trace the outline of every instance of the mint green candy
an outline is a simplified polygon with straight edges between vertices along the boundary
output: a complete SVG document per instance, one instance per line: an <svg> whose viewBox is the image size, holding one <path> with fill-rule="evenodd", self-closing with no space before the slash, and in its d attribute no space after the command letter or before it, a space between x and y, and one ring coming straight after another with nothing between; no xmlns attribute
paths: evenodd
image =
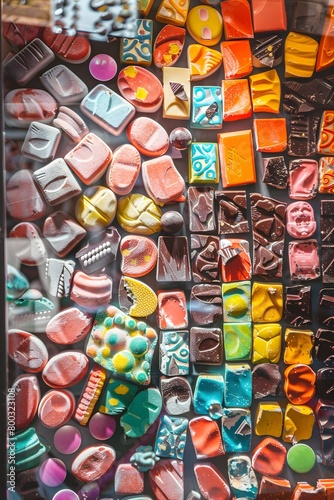
<svg viewBox="0 0 334 500"><path fill-rule="evenodd" d="M312 448L307 445L302 443L298 443L290 448L287 454L287 462L289 466L294 472L301 473L306 473L312 470L315 464L316 459L315 454Z"/></svg>

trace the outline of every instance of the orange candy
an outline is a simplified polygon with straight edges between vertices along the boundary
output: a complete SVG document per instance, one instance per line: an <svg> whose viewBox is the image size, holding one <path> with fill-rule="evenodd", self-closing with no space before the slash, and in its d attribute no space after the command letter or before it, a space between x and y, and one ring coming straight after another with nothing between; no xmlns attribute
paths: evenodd
<svg viewBox="0 0 334 500"><path fill-rule="evenodd" d="M253 38L254 36L249 2L246 0L226 0L220 3L223 17L225 38L228 40L243 38Z"/></svg>
<svg viewBox="0 0 334 500"><path fill-rule="evenodd" d="M255 183L256 181L256 173L254 159L252 135L251 130L233 132L218 134L218 144L221 168L222 172L222 180L224 188L229 187Z"/></svg>
<svg viewBox="0 0 334 500"><path fill-rule="evenodd" d="M322 36L320 42L317 56L316 67L316 71L321 71L333 66L334 62L334 39L333 35L334 29L334 6L330 5L328 8Z"/></svg>
<svg viewBox="0 0 334 500"><path fill-rule="evenodd" d="M226 41L221 43L221 49L223 56L223 63L224 67L225 79L241 78L251 73L253 68L252 63L252 56L251 51L250 44L248 40L240 40L236 41Z"/></svg>
<svg viewBox="0 0 334 500"><path fill-rule="evenodd" d="M287 147L287 141L286 118L270 118L268 119L254 119L254 128L256 141L257 151L266 152L283 152Z"/></svg>
<svg viewBox="0 0 334 500"><path fill-rule="evenodd" d="M310 366L303 364L295 364L289 366L284 372L284 389L287 399L293 404L304 404L311 400L315 393L315 389L316 375Z"/></svg>
<svg viewBox="0 0 334 500"><path fill-rule="evenodd" d="M248 118L252 115L252 111L249 87L247 79L240 79L238 80L223 80L222 83L224 108L223 121L234 121Z"/></svg>

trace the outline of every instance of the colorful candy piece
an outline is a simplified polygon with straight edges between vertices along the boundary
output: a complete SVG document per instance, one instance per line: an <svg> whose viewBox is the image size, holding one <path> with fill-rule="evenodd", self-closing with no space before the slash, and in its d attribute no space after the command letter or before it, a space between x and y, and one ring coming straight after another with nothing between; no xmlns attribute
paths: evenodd
<svg viewBox="0 0 334 500"><path fill-rule="evenodd" d="M231 132L218 134L218 145L222 175L223 188L228 187L238 186L246 184L252 184L256 182L256 176L254 158L252 135L250 130L243 131Z"/></svg>
<svg viewBox="0 0 334 500"><path fill-rule="evenodd" d="M219 183L219 170L218 149L216 143L204 143L199 142L195 143L192 143L189 149L189 183ZM200 188L188 188L194 190Z"/></svg>
<svg viewBox="0 0 334 500"><path fill-rule="evenodd" d="M170 234L174 234L180 232L184 224L183 216L177 211L173 210L168 210L170 211L165 212L162 217L161 220L161 228L164 233Z"/></svg>
<svg viewBox="0 0 334 500"><path fill-rule="evenodd" d="M281 495L278 497L282 500L290 500L292 491L290 482L287 479L274 477L262 476L259 491L260 498L266 498L269 500L275 500L275 498L278 498L277 495Z"/></svg>
<svg viewBox="0 0 334 500"><path fill-rule="evenodd" d="M21 86L23 86L33 78L37 74L40 72L54 60L55 56L51 49L40 39L37 38L26 45L4 65L4 70L6 74Z"/></svg>
<svg viewBox="0 0 334 500"><path fill-rule="evenodd" d="M269 119L254 119L254 128L256 143L256 147L257 151L265 152L269 153L276 152L282 152L286 150L287 146L287 141L286 118L273 118Z"/></svg>
<svg viewBox="0 0 334 500"><path fill-rule="evenodd" d="M283 286L278 283L268 283L254 282L252 289L252 321L255 322L268 323L280 321L282 317L283 307Z"/></svg>
<svg viewBox="0 0 334 500"><path fill-rule="evenodd" d="M3 37L13 48L17 49L21 49L28 43L32 41L36 38L39 38L43 29L41 26L30 25L18 23L10 21L9 22L3 21Z"/></svg>
<svg viewBox="0 0 334 500"><path fill-rule="evenodd" d="M13 241L13 246L10 247L13 250L13 254L19 261L21 263L28 266L34 266L42 264L45 262L47 256L47 252L42 239L39 228L34 224L27 222L21 222L12 228L9 234L9 242Z"/></svg>
<svg viewBox="0 0 334 500"><path fill-rule="evenodd" d="M114 463L116 458L116 454L114 449L111 446L98 444L90 446L80 451L73 461L71 467L71 472L77 480L84 482L94 481L98 479L108 471L110 470Z"/></svg>
<svg viewBox="0 0 334 500"><path fill-rule="evenodd" d="M43 227L43 235L58 257L64 257L86 236L86 230L64 212L59 211L54 213L45 219Z"/></svg>
<svg viewBox="0 0 334 500"><path fill-rule="evenodd" d="M166 500L171 497L175 500L184 500L184 465L181 461L170 459L163 459L156 463L153 469L149 471L149 479L153 494L154 494L157 500Z"/></svg>
<svg viewBox="0 0 334 500"><path fill-rule="evenodd" d="M216 421L206 416L200 416L189 421L189 429L197 460L219 456L225 453L219 427Z"/></svg>
<svg viewBox="0 0 334 500"><path fill-rule="evenodd" d="M122 257L121 270L123 274L134 278L143 276L149 273L155 267L157 260L157 248L153 240L142 236L127 236L121 239L120 250Z"/></svg>
<svg viewBox="0 0 334 500"><path fill-rule="evenodd" d="M320 193L331 194L334 192L332 176L333 169L334 163L334 159L331 157L321 157L319 164L319 185L318 189Z"/></svg>
<svg viewBox="0 0 334 500"><path fill-rule="evenodd" d="M303 443L299 443L291 447L288 451L287 458L287 462L289 466L294 472L301 473L305 473L310 472L313 468L316 462L316 456L314 450L309 446ZM320 492L322 493L323 488L320 488ZM294 498L294 491L292 498ZM298 491L298 485L297 488Z"/></svg>
<svg viewBox="0 0 334 500"><path fill-rule="evenodd" d="M160 389L163 401L164 407L167 413L171 415L178 415L189 412L190 410L192 398L192 390L188 380L184 377L177 376L175 377L166 377L162 376L160 379Z"/></svg>
<svg viewBox="0 0 334 500"><path fill-rule="evenodd" d="M46 261L45 270L45 274L47 282L49 287L49 291L50 295L54 296L59 298L69 296L70 288L75 267L75 262L71 260L64 260L52 258L48 258Z"/></svg>
<svg viewBox="0 0 334 500"><path fill-rule="evenodd" d="M251 405L252 397L252 374L249 364L237 364L225 363L225 382L224 399L226 407L248 407Z"/></svg>
<svg viewBox="0 0 334 500"><path fill-rule="evenodd" d="M95 185L85 190L84 192L77 201L75 209L76 218L81 225L82 226L89 231L100 231L111 224L116 214L117 206L117 200L115 194L109 189L103 186L99 186Z"/></svg>
<svg viewBox="0 0 334 500"><path fill-rule="evenodd" d="M50 428L57 428L66 424L72 416L74 412L76 403L74 396L70 391L64 390L51 390L44 394L44 395L40 402L38 409L38 417L44 426Z"/></svg>
<svg viewBox="0 0 334 500"><path fill-rule="evenodd" d="M79 143L80 141L89 131L87 126L83 119L75 112L71 109L65 106L60 106L59 108L57 117L53 120L52 125L60 129L68 137L75 143Z"/></svg>
<svg viewBox="0 0 334 500"><path fill-rule="evenodd" d="M160 236L158 240L158 260L156 272L156 278L158 282L167 281L190 281L191 277L190 262L187 237L183 236Z"/></svg>
<svg viewBox="0 0 334 500"><path fill-rule="evenodd" d="M222 80L223 100L224 105L223 108L223 122L245 119L251 117L252 113L251 99L248 81L247 79L243 79L233 80Z"/></svg>
<svg viewBox="0 0 334 500"><path fill-rule="evenodd" d="M283 441L293 443L293 444L302 440L307 440L312 437L313 427L315 422L315 418L313 410L308 406L304 405L300 405L296 406L289 403L286 408L284 416L284 421L282 437Z"/></svg>
<svg viewBox="0 0 334 500"><path fill-rule="evenodd" d="M219 248L219 240L217 236L197 235L191 235L191 254L192 266L193 282L213 282L218 281L218 270Z"/></svg>
<svg viewBox="0 0 334 500"><path fill-rule="evenodd" d="M251 413L249 409L237 408L224 408L222 418L222 433L225 450L227 452L246 452L250 450L252 429L251 418Z"/></svg>
<svg viewBox="0 0 334 500"><path fill-rule="evenodd" d="M311 400L315 393L315 389L316 375L310 366L299 363L298 364L294 364L285 369L284 374L284 380L285 378L284 387L285 395L292 404L298 404L296 405L304 404Z"/></svg>
<svg viewBox="0 0 334 500"><path fill-rule="evenodd" d="M167 150L169 146L169 140L168 135L164 128L159 123L152 119L147 117L141 117L135 119L127 128L126 132L129 140L134 147L138 148L139 152L147 156L154 157L163 155Z"/></svg>
<svg viewBox="0 0 334 500"><path fill-rule="evenodd" d="M71 345L85 338L91 328L93 319L90 313L81 311L75 307L71 307L59 312L48 323L46 329L46 336L53 342L63 345Z"/></svg>
<svg viewBox="0 0 334 500"><path fill-rule="evenodd" d="M253 38L254 36L251 16L250 5L246 0L225 0L221 5L222 14L224 25L224 32L226 40L245 38Z"/></svg>
<svg viewBox="0 0 334 500"><path fill-rule="evenodd" d="M120 55L120 61L124 64L137 64L147 66L151 65L152 59L152 47L153 25L153 21L149 19L136 19L134 25L134 32L132 38L121 38Z"/></svg>
<svg viewBox="0 0 334 500"><path fill-rule="evenodd" d="M184 127L175 127L171 132L169 136L170 143L173 148L178 151L187 149L191 144L192 142L192 135L190 131L186 128Z"/></svg>
<svg viewBox="0 0 334 500"><path fill-rule="evenodd" d="M333 112L329 110L323 111L323 113L320 125L319 136L317 147L317 153L325 155L334 155L334 145L333 141L334 133L334 119Z"/></svg>
<svg viewBox="0 0 334 500"><path fill-rule="evenodd" d="M254 364L261 363L275 363L279 362L281 351L282 329L280 324L273 323L271 324L266 323L262 324L253 324L253 348L252 361Z"/></svg>
<svg viewBox="0 0 334 500"><path fill-rule="evenodd" d="M4 115L5 123L11 127L28 128L32 121L37 121L40 123L51 123L56 114L57 108L57 104L54 98L46 91L39 89L24 88L12 90L6 94L4 102Z"/></svg>
<svg viewBox="0 0 334 500"><path fill-rule="evenodd" d="M223 63L224 69L225 79L230 80L228 79L242 78L248 75L252 72L252 57L249 40L238 40L236 41L226 41L221 43L221 50L223 57Z"/></svg>
<svg viewBox="0 0 334 500"><path fill-rule="evenodd" d="M222 500L230 500L230 489L226 480L216 467L210 463L205 463L201 464L197 463L199 464L195 464L194 469L196 480L201 493L205 499L212 499L216 498Z"/></svg>
<svg viewBox="0 0 334 500"><path fill-rule="evenodd" d="M255 448L252 453L252 466L255 471L261 474L271 476L276 476L280 474L284 466L286 458L287 452L286 447L277 440L271 437L269 437L262 440Z"/></svg>
<svg viewBox="0 0 334 500"><path fill-rule="evenodd" d="M138 150L130 144L124 144L115 149L107 174L106 181L109 188L116 193L122 195L130 193L137 179L141 165L141 159Z"/></svg>
<svg viewBox="0 0 334 500"><path fill-rule="evenodd" d="M191 362L200 364L217 365L221 365L222 363L223 346L221 329L217 328L207 329L209 328L204 328L192 327L190 331L190 344L189 349Z"/></svg>
<svg viewBox="0 0 334 500"><path fill-rule="evenodd" d="M308 365L312 364L312 356L311 352L313 347L314 342L313 337L313 332L310 330L296 330L287 328L285 332L285 339L286 345L284 353L284 363L287 364L303 363Z"/></svg>
<svg viewBox="0 0 334 500"><path fill-rule="evenodd" d="M181 56L185 41L186 29L168 24L161 29L155 40L153 52L153 60L156 67L161 68L165 66L171 66L175 64L179 58Z"/></svg>
<svg viewBox="0 0 334 500"><path fill-rule="evenodd" d="M33 467L37 466L41 461L42 455L50 450L50 447L48 445L44 445L40 440L36 432L34 427L29 427L31 428L26 429L21 432L15 434L12 438L15 448L15 454L16 460L15 464L17 472L24 471ZM29 449L29 453L27 457L27 449Z"/></svg>
<svg viewBox="0 0 334 500"><path fill-rule="evenodd" d="M156 17L157 21L165 24L169 24L177 26L184 26L186 22L187 17L189 8L189 0L182 1L178 0L175 3L170 0L162 0L157 10Z"/></svg>
<svg viewBox="0 0 334 500"><path fill-rule="evenodd" d="M252 60L254 68L268 68L266 67L272 68L278 66L282 62L283 56L283 39L278 35L274 34L267 37L261 38L257 38L256 43L253 49L253 55Z"/></svg>
<svg viewBox="0 0 334 500"><path fill-rule="evenodd" d="M17 299L22 296L24 292L28 290L29 286L29 282L25 275L18 270L14 267L7 263L6 274L6 301L10 302Z"/></svg>
<svg viewBox="0 0 334 500"><path fill-rule="evenodd" d="M247 218L247 204L246 191L215 191L215 197L219 204L218 219L218 230L219 234L231 234L249 232L249 226Z"/></svg>
<svg viewBox="0 0 334 500"><path fill-rule="evenodd" d="M82 193L81 187L64 160L61 158L57 158L50 163L34 171L33 177L39 186L48 204L52 206L57 205L73 197Z"/></svg>
<svg viewBox="0 0 334 500"><path fill-rule="evenodd" d="M19 407L20 411L15 413L14 418L16 431L22 430L27 428L33 420L37 412L40 399L40 388L38 380L36 376L32 374L25 374L17 376L11 387L9 390L14 396L14 407Z"/></svg>
<svg viewBox="0 0 334 500"><path fill-rule="evenodd" d="M144 489L144 474L131 464L125 463L123 464L119 464L115 472L115 492L117 495L134 494L139 494L143 493Z"/></svg>
<svg viewBox="0 0 334 500"><path fill-rule="evenodd" d="M74 350L70 351L63 351L50 358L44 369L43 368L42 377L43 381L50 387L56 389L64 389L74 385L81 381L85 376L88 370L88 366L89 360L82 351L77 351Z"/></svg>
<svg viewBox="0 0 334 500"><path fill-rule="evenodd" d="M188 32L197 43L209 46L216 45L220 40L222 36L222 30L223 26L221 14L217 10L210 6L198 5L190 10L187 17L187 26Z"/></svg>
<svg viewBox="0 0 334 500"><path fill-rule="evenodd" d="M300 83L296 81L288 81L283 83L286 89L283 103L283 107L288 113L295 114L314 111L318 106L323 107L329 105L332 101L332 92L333 82L327 78L315 78L308 82L304 82Z"/></svg>
<svg viewBox="0 0 334 500"><path fill-rule="evenodd" d="M201 373L197 378L194 393L193 404L195 413L201 415L207 415L215 420L221 418L224 392L224 377L220 374L211 374Z"/></svg>
<svg viewBox="0 0 334 500"><path fill-rule="evenodd" d="M159 459L153 450L152 446L148 445L146 446L139 446L136 450L134 454L130 458L130 462L138 471L142 472L146 472L149 470L153 469L154 465Z"/></svg>
<svg viewBox="0 0 334 500"><path fill-rule="evenodd" d="M315 279L320 276L320 265L318 253L318 245L317 240L310 240L293 241L289 242L289 259L290 275L292 280L306 280Z"/></svg>
<svg viewBox="0 0 334 500"><path fill-rule="evenodd" d="M333 42L331 34L333 29L334 15L334 11L333 6L329 5L327 10L326 17L322 32L317 56L316 67L316 72L321 71L332 67L334 62L332 53L333 47Z"/></svg>
<svg viewBox="0 0 334 500"><path fill-rule="evenodd" d="M163 67L163 88L164 92L163 113L164 118L187 120L190 118L190 101L191 97L190 78L191 74L189 69L185 68Z"/></svg>
<svg viewBox="0 0 334 500"><path fill-rule="evenodd" d="M287 30L287 19L286 15L285 4L282 0L275 2L268 0L263 3L262 0L252 0L251 4L252 8L253 19L254 33L260 32L275 31Z"/></svg>
<svg viewBox="0 0 334 500"><path fill-rule="evenodd" d="M123 313L113 305L106 308L101 308L96 314L94 325L86 346L86 352L88 356L94 359L94 361L118 376L137 383L147 385L150 381L150 366L157 341L157 335L155 331L145 323L141 321L137 321Z"/></svg>
<svg viewBox="0 0 334 500"><path fill-rule="evenodd" d="M114 58L113 58L107 54L97 54L90 60L89 67L89 71L93 77L97 80L102 81L108 81L114 78L117 72L117 64Z"/></svg>
<svg viewBox="0 0 334 500"><path fill-rule="evenodd" d="M54 458L50 458L43 462L39 470L39 476L43 484L50 487L54 487L58 486L63 483L65 479L67 474L66 465L61 460Z"/></svg>
<svg viewBox="0 0 334 500"><path fill-rule="evenodd" d="M288 205L286 214L287 220L286 228L288 233L295 238L301 239L308 238L313 235L316 230L316 222L313 209L311 205L304 201L300 201Z"/></svg>
<svg viewBox="0 0 334 500"><path fill-rule="evenodd" d="M269 402L259 402L256 411L255 434L259 436L268 435L279 438L281 436L283 423L283 414L282 409L278 402Z"/></svg>
<svg viewBox="0 0 334 500"><path fill-rule="evenodd" d="M251 332L251 325L246 323L224 323L224 345L225 357L227 361L239 361L246 360L250 359L252 342L251 341L252 337Z"/></svg>
<svg viewBox="0 0 334 500"><path fill-rule="evenodd" d="M88 375L87 379L78 401L75 412L74 417L76 421L80 423L80 425L86 425L91 416L97 402L102 391L106 378L106 370L98 366L94 366Z"/></svg>
<svg viewBox="0 0 334 500"><path fill-rule="evenodd" d="M189 370L189 343L188 339L189 333L186 331L172 331L168 332L161 332L160 337L160 347L159 345L160 361L159 366L161 373L170 376L183 375L187 375Z"/></svg>
<svg viewBox="0 0 334 500"><path fill-rule="evenodd" d="M232 490L236 499L244 499L246 494L249 500L258 498L257 494L258 492L258 484L256 476L254 471L251 465L251 459L247 456L240 455L238 456L229 458L227 462L229 479Z"/></svg>
<svg viewBox="0 0 334 500"><path fill-rule="evenodd" d="M167 203L184 200L183 194L185 185L184 180L174 164L173 160L170 156L164 155L154 159L143 162L142 167L143 183L148 194L158 206L162 206ZM154 134L151 139L154 140Z"/></svg>
<svg viewBox="0 0 334 500"><path fill-rule="evenodd" d="M302 159L304 160L292 160L289 165L289 196L293 199L305 200L313 198L316 195L318 187L318 162L315 160Z"/></svg>
<svg viewBox="0 0 334 500"><path fill-rule="evenodd" d="M46 206L34 182L33 174L27 170L19 170L12 175L6 185L6 207L8 216L14 219L25 221L34 221L46 215Z"/></svg>
<svg viewBox="0 0 334 500"><path fill-rule="evenodd" d="M139 66L129 66L119 71L117 82L118 88L123 97L129 101L135 108L138 112L152 113L156 112L161 107L163 100L163 90L159 79L151 72Z"/></svg>
<svg viewBox="0 0 334 500"><path fill-rule="evenodd" d="M220 67L222 63L223 59L221 52L205 46L206 45L194 44L189 44L187 51L187 57L188 67L190 71L190 75L191 81L196 81L201 80L216 72Z"/></svg>
<svg viewBox="0 0 334 500"><path fill-rule="evenodd" d="M255 113L260 112L279 113L280 105L281 88L279 76L276 70L273 69L268 71L260 73L250 76L250 84L252 100L253 110Z"/></svg>
<svg viewBox="0 0 334 500"><path fill-rule="evenodd" d="M301 77L306 78L312 76L314 71L318 49L318 42L312 38L306 35L297 33L292 31L287 35L285 43L285 78L294 77Z"/></svg>
<svg viewBox="0 0 334 500"><path fill-rule="evenodd" d="M221 128L222 124L222 104L221 87L203 87L193 86L192 104L191 127L196 128Z"/></svg>
<svg viewBox="0 0 334 500"><path fill-rule="evenodd" d="M27 332L19 330L8 330L8 353L10 357L16 364L21 369L29 373L37 373L43 370L48 360L48 351L42 340L36 336Z"/></svg>
<svg viewBox="0 0 334 500"><path fill-rule="evenodd" d="M249 280L252 275L252 268L249 250L249 244L247 240L228 238L222 238L220 242L221 272L223 282L228 282Z"/></svg>
<svg viewBox="0 0 334 500"><path fill-rule="evenodd" d="M277 396L279 386L281 382L281 375L277 364L265 363L261 363L254 367L252 374L253 395L255 399L259 399L268 396Z"/></svg>
<svg viewBox="0 0 334 500"><path fill-rule="evenodd" d="M88 93L88 88L84 82L73 72L69 68L64 65L57 65L48 70L39 77L43 85L46 89L56 100L59 104L75 104L81 101Z"/></svg>
<svg viewBox="0 0 334 500"><path fill-rule="evenodd" d="M77 64L85 62L89 57L91 52L91 48L89 40L82 36L67 36L61 33L56 33L49 28L45 27L42 34L42 39L46 44L55 54L58 58L70 63Z"/></svg>
<svg viewBox="0 0 334 500"><path fill-rule="evenodd" d="M89 239L88 243L74 255L78 259L83 271L89 274L94 273L103 268L115 260L117 255L119 242L121 237L117 229L111 225L108 228Z"/></svg>
<svg viewBox="0 0 334 500"><path fill-rule="evenodd" d="M142 437L159 416L162 406L162 399L159 390L153 387L151 387L137 394L130 404L127 410L121 418L120 421L120 425L124 428L124 432L127 436L135 438Z"/></svg>
<svg viewBox="0 0 334 500"><path fill-rule="evenodd" d="M241 281L243 282L227 283L222 283L223 311L224 322L232 322L241 323L250 322L251 316L251 283L248 281Z"/></svg>
<svg viewBox="0 0 334 500"><path fill-rule="evenodd" d="M166 458L173 458L181 460L183 459L186 443L186 439L188 424L188 419L179 417L170 417L164 414L160 419L160 421L156 437L155 446L155 455Z"/></svg>
<svg viewBox="0 0 334 500"><path fill-rule="evenodd" d="M112 415L116 415L123 412L130 404L134 397L137 393L139 389L138 385L128 381L121 381L111 378L105 383L104 388L99 400L99 404L98 411L102 413Z"/></svg>
<svg viewBox="0 0 334 500"><path fill-rule="evenodd" d="M22 154L27 157L37 161L46 162L53 160L58 147L61 135L60 131L56 128L45 124L34 121L30 123L30 124L21 149Z"/></svg>
<svg viewBox="0 0 334 500"><path fill-rule="evenodd" d="M160 221L162 213L159 207L149 198L141 194L133 194L123 197L118 200L117 216L117 220L120 226L127 232L142 235L149 235L154 233L160 231L161 227Z"/></svg>
<svg viewBox="0 0 334 500"><path fill-rule="evenodd" d="M126 313L136 317L146 317L154 313L157 307L157 297L155 293L147 284L133 278L122 276L119 283L119 289L118 298L120 309Z"/></svg>
<svg viewBox="0 0 334 500"><path fill-rule="evenodd" d="M190 314L194 322L199 325L207 325L219 321L222 317L222 298L220 285L210 284L200 284L192 287L190 299Z"/></svg>
<svg viewBox="0 0 334 500"><path fill-rule="evenodd" d="M103 84L100 84L95 87L85 96L80 105L81 111L101 127L110 133L117 136L121 134L133 117L135 113L135 109L130 103Z"/></svg>
<svg viewBox="0 0 334 500"><path fill-rule="evenodd" d="M71 425L65 425L56 431L54 435L53 442L56 449L60 453L68 455L76 452L79 448L82 442L82 436L80 431L75 427Z"/></svg>
<svg viewBox="0 0 334 500"><path fill-rule="evenodd" d="M188 328L188 319L186 301L185 293L181 290L167 290L165 291L158 291L158 304L157 321L160 329L164 330Z"/></svg>

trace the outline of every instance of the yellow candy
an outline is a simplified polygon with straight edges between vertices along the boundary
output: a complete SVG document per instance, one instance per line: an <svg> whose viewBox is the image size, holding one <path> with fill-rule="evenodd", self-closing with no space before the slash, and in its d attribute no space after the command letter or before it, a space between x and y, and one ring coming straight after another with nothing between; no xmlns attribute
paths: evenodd
<svg viewBox="0 0 334 500"><path fill-rule="evenodd" d="M163 0L157 10L156 19L157 21L162 23L169 24L177 26L184 26L186 21L189 7L189 0Z"/></svg>
<svg viewBox="0 0 334 500"><path fill-rule="evenodd" d="M120 198L118 203L117 218L119 224L124 230L130 233L146 235L155 233L161 230L160 220L162 215L161 211L151 199L141 194L133 194Z"/></svg>
<svg viewBox="0 0 334 500"><path fill-rule="evenodd" d="M185 120L190 118L190 101L191 97L190 76L190 70L187 68L163 67L163 87L164 91L163 112L163 118L180 119ZM174 84L178 84L182 85L182 90L186 96L186 98L181 98L175 95L171 87L170 83Z"/></svg>
<svg viewBox="0 0 334 500"><path fill-rule="evenodd" d="M305 405L293 405L289 403L287 406L285 411L284 424L282 436L283 441L295 443L300 441L309 439L312 437L313 427L315 422L315 418L313 410L309 407Z"/></svg>
<svg viewBox="0 0 334 500"><path fill-rule="evenodd" d="M190 70L191 74L191 80L195 81L203 79L212 74L219 69L222 63L222 55L219 51L197 44L192 44L188 46L187 52L188 66Z"/></svg>
<svg viewBox="0 0 334 500"><path fill-rule="evenodd" d="M234 283L223 283L222 288L224 322L239 322L244 323L250 322L251 318L250 313L250 281L242 281Z"/></svg>
<svg viewBox="0 0 334 500"><path fill-rule="evenodd" d="M157 302L157 297L153 290L149 286L142 282L138 280L128 277L123 277L124 282L124 286L127 292L131 297L133 304L130 308L129 313L131 316L140 317L145 317L150 315L156 310L158 301Z"/></svg>
<svg viewBox="0 0 334 500"><path fill-rule="evenodd" d="M285 43L285 77L298 77L307 78L313 75L318 49L318 42L312 38L306 35L294 32L290 32L287 37Z"/></svg>
<svg viewBox="0 0 334 500"><path fill-rule="evenodd" d="M280 80L277 71L273 69L269 71L263 72L249 77L250 81L253 110L255 112L260 112L279 113L280 105L281 89Z"/></svg>
<svg viewBox="0 0 334 500"><path fill-rule="evenodd" d="M289 364L301 363L309 365L312 364L312 353L311 353L313 346L313 332L310 330L298 330L287 328L285 334L285 339L286 345L284 353L284 363Z"/></svg>
<svg viewBox="0 0 334 500"><path fill-rule="evenodd" d="M281 337L282 329L280 324L258 324L253 326L253 346L252 363L265 363L267 362L276 363L280 360L281 346Z"/></svg>
<svg viewBox="0 0 334 500"><path fill-rule="evenodd" d="M276 283L268 283L254 282L252 290L252 318L253 322L270 323L280 321L282 317L283 307L283 285Z"/></svg>
<svg viewBox="0 0 334 500"><path fill-rule="evenodd" d="M283 418L282 410L277 402L267 402L263 403L259 403L257 409L256 416L255 431L256 435L260 436L267 435L275 437L280 437L282 432Z"/></svg>
<svg viewBox="0 0 334 500"><path fill-rule="evenodd" d="M78 200L76 206L75 211L78 222L86 229L92 231L98 231L105 227L109 226L115 217L117 205L117 200L115 194L108 188L101 186L93 186L95 187L88 188Z"/></svg>
<svg viewBox="0 0 334 500"><path fill-rule="evenodd" d="M221 40L223 27L222 18L219 12L214 8L210 6L198 5L190 10L187 19L187 28L190 35L199 43L208 46L216 45Z"/></svg>

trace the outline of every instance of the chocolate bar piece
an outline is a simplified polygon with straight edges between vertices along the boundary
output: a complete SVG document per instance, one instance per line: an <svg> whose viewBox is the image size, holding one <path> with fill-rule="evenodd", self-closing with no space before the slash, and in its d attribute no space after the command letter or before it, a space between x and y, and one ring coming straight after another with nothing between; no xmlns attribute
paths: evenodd
<svg viewBox="0 0 334 500"><path fill-rule="evenodd" d="M191 255L193 279L194 282L211 282L219 280L218 268L219 252L219 237L202 235L191 235Z"/></svg>
<svg viewBox="0 0 334 500"><path fill-rule="evenodd" d="M293 114L312 112L318 107L322 107L327 106L332 107L334 104L334 77L325 77L323 78L315 78L308 82L287 81L283 83L285 90L283 102L283 107L286 112Z"/></svg>
<svg viewBox="0 0 334 500"><path fill-rule="evenodd" d="M171 415L177 415L189 412L190 410L192 398L192 390L190 385L188 381L185 377L178 376L172 377L168 377L162 376L160 379L160 388L162 396L163 402L165 408L167 413Z"/></svg>
<svg viewBox="0 0 334 500"><path fill-rule="evenodd" d="M216 228L216 223L214 213L214 189L206 186L201 186L199 187L189 187L188 192L189 227L191 232L213 232Z"/></svg>
<svg viewBox="0 0 334 500"><path fill-rule="evenodd" d="M208 284L200 284L193 287L191 291L190 302L190 314L194 322L199 325L205 325L219 321L222 317L222 293L220 285Z"/></svg>
<svg viewBox="0 0 334 500"><path fill-rule="evenodd" d="M209 328L211 329L194 327L190 329L190 344L189 349L191 362L198 363L216 365L221 365L223 357L222 336L222 331L218 328Z"/></svg>
<svg viewBox="0 0 334 500"><path fill-rule="evenodd" d="M157 281L161 282L164 281L191 281L191 275L187 237L183 236L160 236L158 240L158 258L156 276Z"/></svg>
<svg viewBox="0 0 334 500"><path fill-rule="evenodd" d="M291 30L294 31L311 35L318 35L321 33L322 29L323 20L325 12L325 4L318 1L301 0L297 0L294 5L293 13L291 23Z"/></svg>
<svg viewBox="0 0 334 500"><path fill-rule="evenodd" d="M326 326L334 326L334 288L322 288L319 293L318 310L317 317L318 321Z"/></svg>
<svg viewBox="0 0 334 500"><path fill-rule="evenodd" d="M321 248L322 262L321 260L322 282L325 283L334 283L334 244L330 245L322 245Z"/></svg>
<svg viewBox="0 0 334 500"><path fill-rule="evenodd" d="M253 66L257 68L267 67L272 68L278 66L281 62L283 58L283 42L282 38L277 35L273 35L271 36L257 39L256 44L253 50L252 54L252 58Z"/></svg>
<svg viewBox="0 0 334 500"><path fill-rule="evenodd" d="M77 252L75 256L78 260L83 270L89 274L94 273L103 268L115 260L117 253L120 240L120 235L115 227L110 227L91 238L85 246Z"/></svg>
<svg viewBox="0 0 334 500"><path fill-rule="evenodd" d="M318 253L318 245L317 240L313 239L306 240L290 241L288 249L289 259L289 263L291 280L306 280L315 279L320 276L320 263Z"/></svg>
<svg viewBox="0 0 334 500"><path fill-rule="evenodd" d="M317 128L320 118L314 115L297 114L292 116L290 120L290 129L288 141L288 155L292 156L305 157L315 156L316 152L316 134Z"/></svg>
<svg viewBox="0 0 334 500"><path fill-rule="evenodd" d="M319 328L316 332L314 342L315 356L318 361L321 361L330 366L333 366L334 362L334 331L332 330Z"/></svg>
<svg viewBox="0 0 334 500"><path fill-rule="evenodd" d="M299 327L308 325L312 324L311 307L311 286L296 285L294 286L287 286L286 289L285 301L284 316L284 320L290 325L295 327Z"/></svg>
<svg viewBox="0 0 334 500"><path fill-rule="evenodd" d="M262 182L277 188L278 189L286 189L287 185L288 177L288 170L283 156L277 156L279 157L265 158L262 159L263 167L263 175Z"/></svg>
<svg viewBox="0 0 334 500"><path fill-rule="evenodd" d="M277 396L279 387L282 378L277 364L269 363L262 363L256 366L255 366L252 372L252 377L253 395L255 399L261 399L267 396Z"/></svg>
<svg viewBox="0 0 334 500"><path fill-rule="evenodd" d="M334 200L321 200L320 213L320 227L321 237L322 243L334 243Z"/></svg>
<svg viewBox="0 0 334 500"><path fill-rule="evenodd" d="M257 193L250 193L251 207L251 212L253 235L253 243L254 247L253 256L253 274L270 278L277 277L282 277L282 267L285 227L284 218L287 204L273 199Z"/></svg>
<svg viewBox="0 0 334 500"><path fill-rule="evenodd" d="M328 402L320 399L317 404L315 411L321 445L322 461L322 465L333 466L334 464L334 443L333 424L334 406Z"/></svg>
<svg viewBox="0 0 334 500"><path fill-rule="evenodd" d="M247 204L246 191L215 191L215 197L219 204L218 215L218 230L219 234L232 234L249 232L249 226L247 218Z"/></svg>
<svg viewBox="0 0 334 500"><path fill-rule="evenodd" d="M317 397L322 398L334 403L334 371L332 367L325 367L327 368L322 368L317 371L316 378L316 385Z"/></svg>

